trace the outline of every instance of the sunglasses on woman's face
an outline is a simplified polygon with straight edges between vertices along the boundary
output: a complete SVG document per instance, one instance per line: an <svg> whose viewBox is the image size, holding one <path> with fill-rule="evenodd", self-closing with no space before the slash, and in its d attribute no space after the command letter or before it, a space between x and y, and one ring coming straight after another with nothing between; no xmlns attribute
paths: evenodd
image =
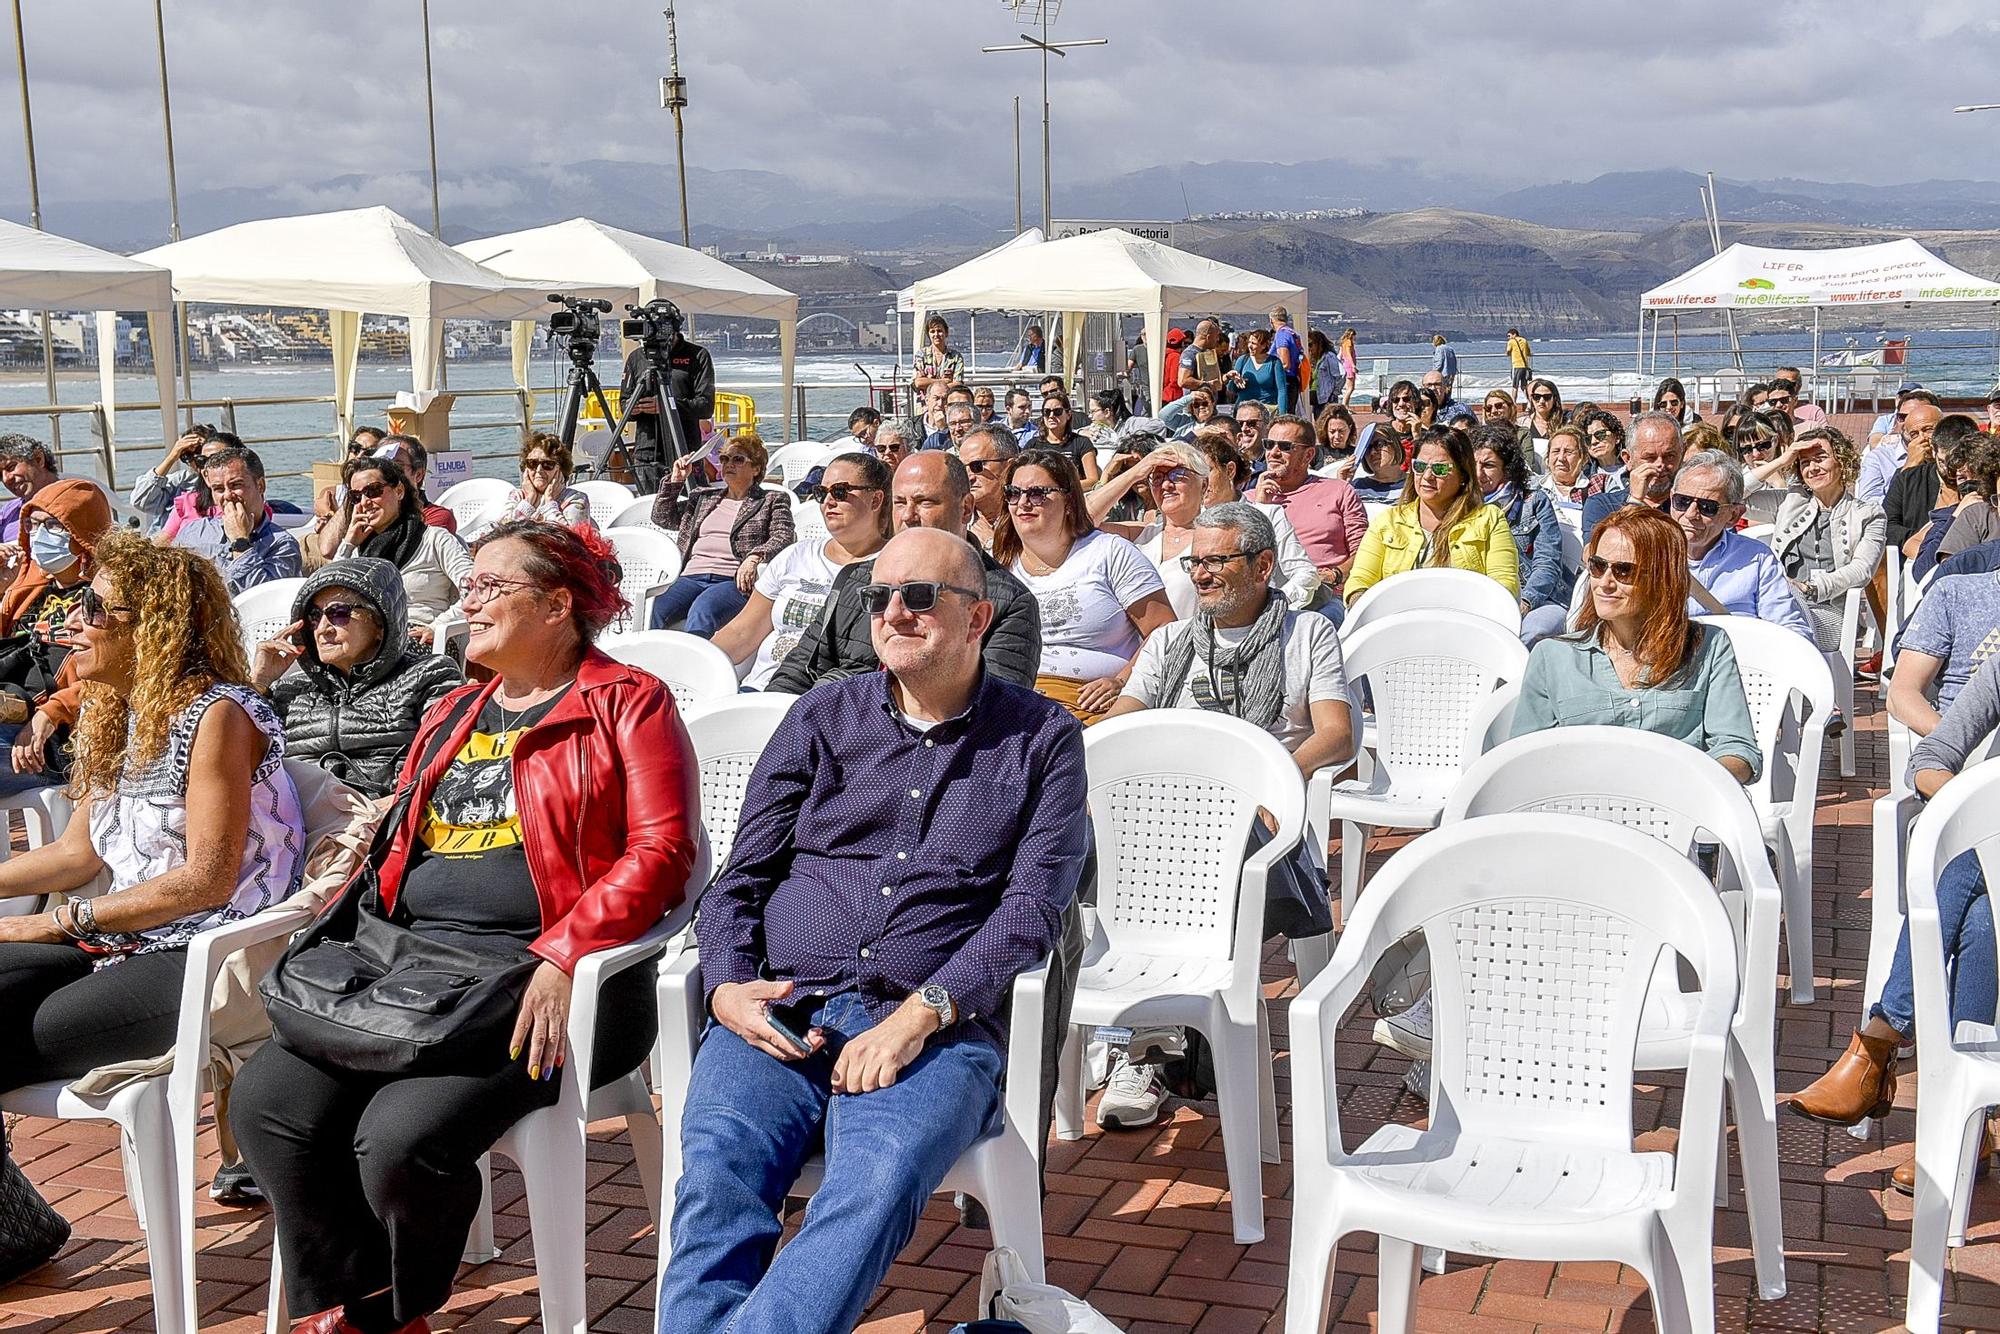
<svg viewBox="0 0 2000 1334"><path fill-rule="evenodd" d="M1671 496L1671 505L1674 512L1683 513L1692 508L1698 511L1703 518L1712 520L1719 516L1723 502L1710 498L1702 498L1676 492Z"/></svg>
<svg viewBox="0 0 2000 1334"><path fill-rule="evenodd" d="M525 471L541 472L558 470L558 465L555 461L544 458L530 458L524 462L523 467Z"/></svg>
<svg viewBox="0 0 2000 1334"><path fill-rule="evenodd" d="M389 488L385 482L377 482L366 486L353 488L352 492L356 497L372 501L378 501L385 495Z"/></svg>
<svg viewBox="0 0 2000 1334"><path fill-rule="evenodd" d="M1060 488L1045 486L1020 487L1008 486L1003 489L1003 494L1006 504L1013 507L1039 508L1047 504L1051 499L1065 494Z"/></svg>
<svg viewBox="0 0 2000 1334"><path fill-rule="evenodd" d="M1422 476L1427 473L1434 478L1441 479L1452 474L1456 469L1450 461L1428 462L1419 460L1411 462L1410 469L1413 476Z"/></svg>
<svg viewBox="0 0 2000 1334"><path fill-rule="evenodd" d="M1537 392L1530 395L1531 400L1538 402L1550 402L1554 401L1555 395L1545 392Z"/></svg>
<svg viewBox="0 0 2000 1334"><path fill-rule="evenodd" d="M857 492L879 492L882 488L868 485L844 482L811 487L810 498L822 503L829 499L842 504L850 503Z"/></svg>
<svg viewBox="0 0 2000 1334"><path fill-rule="evenodd" d="M1051 406L1043 409L1041 415L1047 418L1054 418L1068 415L1070 410L1066 407L1060 406Z"/></svg>
<svg viewBox="0 0 2000 1334"><path fill-rule="evenodd" d="M78 611L84 623L91 628L104 628L108 622L108 614L114 612L131 615L135 609L128 606L105 603L92 586L86 585L81 592L78 603Z"/></svg>
<svg viewBox="0 0 2000 1334"><path fill-rule="evenodd" d="M752 458L746 454L738 453L726 453L719 456L719 462L724 466L739 466L749 464L753 462Z"/></svg>
<svg viewBox="0 0 2000 1334"><path fill-rule="evenodd" d="M368 611L364 605L351 603L332 603L322 607L315 606L307 608L303 618L309 629L316 627L322 619L336 628L344 628L348 626L356 614Z"/></svg>
<svg viewBox="0 0 2000 1334"><path fill-rule="evenodd" d="M1600 579L1608 572L1616 582L1628 586L1636 582L1637 568L1636 562L1624 561L1611 562L1592 554L1585 562L1589 576L1593 579Z"/></svg>

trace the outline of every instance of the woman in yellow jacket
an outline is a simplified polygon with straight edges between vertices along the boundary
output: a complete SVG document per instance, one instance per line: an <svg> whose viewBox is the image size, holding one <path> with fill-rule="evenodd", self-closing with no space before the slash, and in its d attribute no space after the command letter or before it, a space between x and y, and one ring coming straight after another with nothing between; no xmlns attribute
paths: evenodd
<svg viewBox="0 0 2000 1334"><path fill-rule="evenodd" d="M1465 435L1451 428L1433 428L1419 436L1401 500L1372 521L1345 584L1345 600L1350 606L1365 589L1382 580L1420 567L1470 569L1494 578L1517 598L1519 594L1517 549L1502 510L1486 502L1477 481L1472 449Z"/></svg>

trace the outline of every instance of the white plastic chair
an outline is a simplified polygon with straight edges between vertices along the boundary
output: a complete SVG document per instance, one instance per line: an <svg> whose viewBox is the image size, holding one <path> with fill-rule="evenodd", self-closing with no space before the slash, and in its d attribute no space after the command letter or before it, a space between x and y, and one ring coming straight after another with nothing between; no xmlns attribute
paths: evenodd
<svg viewBox="0 0 2000 1334"><path fill-rule="evenodd" d="M830 537L830 532L825 522L821 506L818 502L803 500L792 497L792 508L796 542L802 544L826 542Z"/></svg>
<svg viewBox="0 0 2000 1334"><path fill-rule="evenodd" d="M503 503L515 484L503 478L467 478L447 488L436 498L435 503L451 512L460 533L476 531L485 513Z"/></svg>
<svg viewBox="0 0 2000 1334"><path fill-rule="evenodd" d="M1499 581L1475 571L1448 568L1436 569L1425 568L1400 573L1368 587L1351 605L1342 624L1343 635L1352 634L1387 616L1414 611L1456 611L1490 620L1518 636L1522 619L1518 601Z"/></svg>
<svg viewBox="0 0 2000 1334"><path fill-rule="evenodd" d="M1715 842L1726 855L1720 889L1736 935L1740 991L1726 1073L1734 1113L1761 1297L1774 1301L1786 1291L1782 1211L1775 1113L1775 1005L1781 893L1767 858L1760 821L1741 784L1693 745L1636 729L1605 726L1556 727L1506 742L1475 762L1450 797L1440 828L1470 818L1513 813L1556 813L1589 816L1649 834L1684 856L1693 856L1697 843ZM1683 1069L1693 996L1681 992L1676 971L1657 973L1640 1030L1637 1069ZM1727 1159L1718 1162L1717 1206L1727 1206Z"/></svg>
<svg viewBox="0 0 2000 1334"><path fill-rule="evenodd" d="M1280 1161L1268 1020L1259 982L1267 874L1300 843L1304 821L1304 784L1288 752L1269 734L1234 717L1190 710L1160 710L1111 719L1086 731L1084 745L1099 881L1095 926L1081 968L1063 1051L1054 1120L1063 1139L1082 1135L1084 1037L1094 1026L1187 1026L1205 1034L1215 1054L1219 1110L1236 1241L1251 1244L1265 1235L1261 1161ZM1262 849L1245 855L1260 806L1276 817L1276 833Z"/></svg>
<svg viewBox="0 0 2000 1334"><path fill-rule="evenodd" d="M613 548L622 572L620 590L632 608L613 622L611 629L614 633L646 630L650 625L653 604L680 573L681 559L677 538L656 528L624 528L615 526L603 529L602 534Z"/></svg>
<svg viewBox="0 0 2000 1334"><path fill-rule="evenodd" d="M258 644L272 637L292 623L292 609L298 593L306 581L302 578L281 578L264 582L235 595L233 601L242 634L245 653L253 658Z"/></svg>
<svg viewBox="0 0 2000 1334"><path fill-rule="evenodd" d="M1020 1256L1032 1280L1042 1281L1045 1274L1040 1162L1041 1138L1041 1045L1047 960L1017 977L1012 988L1001 1124L996 1132L972 1145L945 1175L939 1192L962 1192L980 1201L988 1213L994 1247L1012 1247ZM660 1040L654 1061L662 1096L663 1157L657 1242L656 1301L670 1258L675 1193L681 1170L683 1098L706 1017L697 952L690 948L662 969L659 986ZM787 1193L793 1198L810 1198L824 1180L824 1157L810 1158Z"/></svg>
<svg viewBox="0 0 2000 1334"><path fill-rule="evenodd" d="M633 507L637 496L632 489L616 481L605 479L592 479L575 483L573 487L588 499L590 519L602 529L614 525L616 516Z"/></svg>
<svg viewBox="0 0 2000 1334"><path fill-rule="evenodd" d="M1826 657L1798 632L1747 616L1698 617L1696 623L1727 634L1735 654L1763 763L1759 778L1747 788L1762 821L1767 846L1778 859L1779 880L1784 899L1785 934L1792 1003L1804 1005L1815 1001L1813 929L1813 823L1817 805L1825 730L1837 698Z"/></svg>
<svg viewBox="0 0 2000 1334"><path fill-rule="evenodd" d="M1716 892L1687 861L1645 834L1576 815L1506 815L1465 821L1417 841L1391 859L1341 940L1332 965L1292 1004L1295 1184L1286 1327L1289 1334L1324 1330L1337 1242L1350 1231L1378 1233L1378 1328L1387 1333L1412 1329L1421 1247L1540 1260L1614 1259L1636 1268L1651 1287L1656 1322L1665 1331L1713 1330L1713 1205L1726 1054L1737 989L1735 941ZM1428 938L1433 995L1432 1096L1428 1129L1389 1124L1350 1153L1342 1142L1334 1038L1383 951L1415 930ZM1633 1151L1632 1085L1643 1002L1663 949L1686 959L1701 989L1690 1030L1679 1142L1675 1153Z"/></svg>
<svg viewBox="0 0 2000 1334"><path fill-rule="evenodd" d="M787 491L806 475L813 464L830 447L825 443L807 440L789 443L769 452L764 480L771 483L783 483ZM788 465L799 464L788 473Z"/></svg>
<svg viewBox="0 0 2000 1334"><path fill-rule="evenodd" d="M1855 736L1857 725L1854 709L1855 682L1853 652L1859 635L1864 593L1858 586L1844 595L1838 647L1825 654L1835 693L1835 704L1847 725L1838 739L1839 771L1843 779L1855 776Z"/></svg>
<svg viewBox="0 0 2000 1334"><path fill-rule="evenodd" d="M708 834L714 865L718 872L727 865L749 779L769 740L797 698L788 694L754 693L736 695L728 700L700 704L683 711L682 719L699 764L701 821Z"/></svg>
<svg viewBox="0 0 2000 1334"><path fill-rule="evenodd" d="M658 528L651 518L655 499L648 497L637 500L612 515L608 526L615 527Z"/></svg>
<svg viewBox="0 0 2000 1334"><path fill-rule="evenodd" d="M683 940L712 866L706 836L700 834L683 901L635 941L586 954L577 961L572 977L572 1007L566 1024L570 1058L560 1069L561 1092L556 1104L530 1112L500 1137L492 1150L513 1160L521 1171L527 1200L544 1330L557 1334L587 1334L586 1277L586 1147L591 1123L620 1117L625 1121L650 1216L661 1231L665 1226L658 1189L663 1145L644 1065L595 1089L592 1065L602 988L611 978L631 968L657 960ZM468 1262L479 1263L494 1257L490 1176L464 1252ZM288 1327L282 1252L273 1238L266 1334L279 1334Z"/></svg>
<svg viewBox="0 0 2000 1334"><path fill-rule="evenodd" d="M1915 1008L1918 1079L1915 1156L1916 1176L1905 1328L1923 1334L1939 1329L1946 1246L1963 1246L1986 1110L2000 1101L2000 1029L1968 1019L1953 1025L1935 883L1953 857L1974 850L1989 887L2000 880L2000 766L1986 765L1952 778L1918 818L1910 836L1907 889Z"/></svg>
<svg viewBox="0 0 2000 1334"><path fill-rule="evenodd" d="M1517 633L1490 619L1453 611L1425 611L1386 617L1343 639L1344 666L1350 683L1366 679L1374 695L1375 738L1357 761L1357 778L1334 784L1326 774L1315 775L1308 789L1308 823L1327 849L1332 847L1331 823L1340 821L1342 922L1350 915L1365 878L1366 828L1429 829L1435 826L1450 791L1485 742L1488 721L1479 712L1504 685L1520 682L1529 656Z"/></svg>
<svg viewBox="0 0 2000 1334"><path fill-rule="evenodd" d="M602 637L597 646L613 659L658 677L672 692L678 706L684 710L694 705L733 699L740 693L736 669L726 654L706 639L682 631L650 630Z"/></svg>
<svg viewBox="0 0 2000 1334"><path fill-rule="evenodd" d="M73 814L74 808L61 783L0 796L0 863L13 857L11 812L20 814L28 851L59 839ZM47 896L38 893L0 899L0 916L30 915L47 909Z"/></svg>

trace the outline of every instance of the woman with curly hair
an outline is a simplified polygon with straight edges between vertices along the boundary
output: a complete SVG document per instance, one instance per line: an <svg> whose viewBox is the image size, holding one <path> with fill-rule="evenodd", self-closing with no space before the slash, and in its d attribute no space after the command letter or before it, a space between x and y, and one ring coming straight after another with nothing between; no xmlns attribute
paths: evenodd
<svg viewBox="0 0 2000 1334"><path fill-rule="evenodd" d="M214 564L199 555L120 532L96 545L97 570L69 612L64 631L82 688L81 714L73 737L70 793L79 806L60 839L0 863L0 896L73 895L106 873L111 889L92 898L69 898L43 914L0 918L0 1077L10 1087L78 1076L109 1062L160 1056L174 1045L187 946L195 936L281 902L299 887L303 834L299 798L282 765L282 725L248 682L249 673L231 600ZM51 1258L69 1232L60 1220L46 1215L32 1237L0 1236L0 1285Z"/></svg>
<svg viewBox="0 0 2000 1334"><path fill-rule="evenodd" d="M1783 480L1793 483L1779 505L1770 544L1812 622L1816 643L1822 652L1838 651L1844 602L1848 591L1866 586L1883 557L1886 540L1886 519L1881 506L1858 499L1853 489L1861 467L1856 445L1842 432L1831 426L1812 426L1802 431L1779 459L1756 470L1757 479L1768 483Z"/></svg>

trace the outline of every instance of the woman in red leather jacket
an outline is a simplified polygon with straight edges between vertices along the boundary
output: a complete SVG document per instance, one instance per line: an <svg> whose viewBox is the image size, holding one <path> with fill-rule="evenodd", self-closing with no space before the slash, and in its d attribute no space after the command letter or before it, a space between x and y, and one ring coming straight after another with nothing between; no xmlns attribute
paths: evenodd
<svg viewBox="0 0 2000 1334"><path fill-rule="evenodd" d="M538 958L511 1033L465 1044L463 1070L411 1077L360 1072L267 1042L237 1076L229 1114L247 1165L275 1209L291 1310L314 1313L294 1327L315 1334L421 1334L447 1298L482 1193L478 1160L520 1116L557 1100L574 966L583 955L636 939L681 900L697 853L697 769L670 692L657 678L615 662L591 644L623 606L608 548L596 534L523 520L498 527L480 543L464 599L470 630L468 657L495 677L457 690L430 709L403 768L397 791L411 793L380 869L381 910L401 926L504 961ZM631 1072L654 1041L653 969L630 968L607 983L592 1073L599 1084Z"/></svg>

